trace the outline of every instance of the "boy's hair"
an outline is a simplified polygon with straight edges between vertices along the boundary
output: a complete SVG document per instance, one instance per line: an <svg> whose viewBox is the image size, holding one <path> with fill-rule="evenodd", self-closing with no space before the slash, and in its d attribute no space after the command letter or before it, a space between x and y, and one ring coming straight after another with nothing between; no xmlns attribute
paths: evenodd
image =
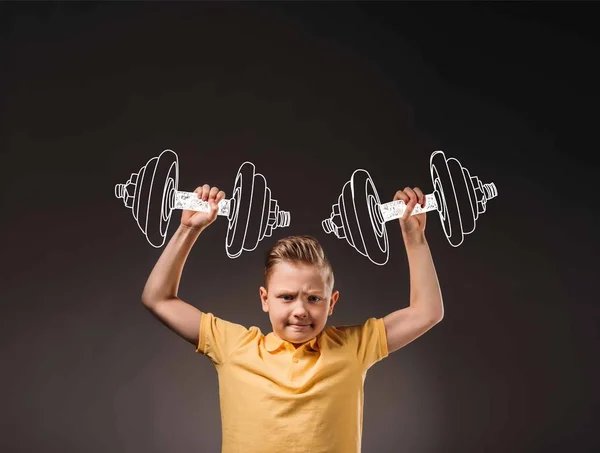
<svg viewBox="0 0 600 453"><path fill-rule="evenodd" d="M330 289L333 289L334 281L334 276L332 266L326 257L323 249L319 242L314 238L310 236L290 236L285 238L278 240L272 248L267 252L265 262L265 285L268 285L268 279L275 265L282 261L293 262L300 262L316 266L327 274L326 283Z"/></svg>

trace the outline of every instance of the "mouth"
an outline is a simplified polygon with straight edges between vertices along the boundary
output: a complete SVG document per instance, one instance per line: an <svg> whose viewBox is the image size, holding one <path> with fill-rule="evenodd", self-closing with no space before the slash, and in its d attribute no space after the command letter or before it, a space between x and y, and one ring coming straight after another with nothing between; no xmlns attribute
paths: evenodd
<svg viewBox="0 0 600 453"><path fill-rule="evenodd" d="M290 324L289 326L295 329L302 330L308 329L308 328L312 327L312 324Z"/></svg>

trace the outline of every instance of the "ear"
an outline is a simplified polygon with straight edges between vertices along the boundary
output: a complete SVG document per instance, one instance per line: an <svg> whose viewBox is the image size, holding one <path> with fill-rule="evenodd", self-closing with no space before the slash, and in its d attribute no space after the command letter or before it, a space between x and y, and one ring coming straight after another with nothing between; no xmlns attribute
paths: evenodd
<svg viewBox="0 0 600 453"><path fill-rule="evenodd" d="M268 312L269 310L267 299L268 294L267 289L261 286L259 289L259 295L261 300L262 308L264 312Z"/></svg>
<svg viewBox="0 0 600 453"><path fill-rule="evenodd" d="M336 304L338 300L339 296L339 291L334 291L330 299L330 303L329 314L327 315L331 316L333 312L334 307Z"/></svg>

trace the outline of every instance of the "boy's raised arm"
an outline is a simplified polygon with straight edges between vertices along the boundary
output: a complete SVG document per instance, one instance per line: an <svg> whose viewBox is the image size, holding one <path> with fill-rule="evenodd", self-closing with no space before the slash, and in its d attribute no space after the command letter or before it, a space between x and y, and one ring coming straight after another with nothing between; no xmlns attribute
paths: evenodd
<svg viewBox="0 0 600 453"><path fill-rule="evenodd" d="M384 317L389 353L396 351L417 338L429 330L443 318L444 311L442 297L433 261L425 235L426 213L410 216L417 202L424 208L426 200L420 188L407 188L397 192L394 200L400 199L406 203L406 210L400 221L401 228L407 254L410 276L410 306L393 312Z"/></svg>
<svg viewBox="0 0 600 453"><path fill-rule="evenodd" d="M185 302L178 297L178 289L184 265L193 245L203 230L213 223L217 216L218 208L218 202L225 198L225 193L217 188L205 185L195 190L199 198L210 203L210 213L205 213L186 210L182 212L181 224L167 245L153 269L147 281L142 294L142 302L145 307L164 324L187 341L196 346L199 338L199 325L202 313L195 307Z"/></svg>

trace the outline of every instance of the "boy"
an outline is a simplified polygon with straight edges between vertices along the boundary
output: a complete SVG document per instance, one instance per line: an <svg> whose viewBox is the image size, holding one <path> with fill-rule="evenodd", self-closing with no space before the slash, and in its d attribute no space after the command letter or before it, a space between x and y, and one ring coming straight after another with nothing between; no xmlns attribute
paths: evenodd
<svg viewBox="0 0 600 453"><path fill-rule="evenodd" d="M265 285L259 291L263 311L268 312L273 331L266 336L256 327L247 328L200 311L176 297L183 267L192 246L202 231L216 219L218 202L226 196L218 188L205 185L194 190L200 198L210 203L210 213L183 211L180 226L160 257L147 282L142 297L143 304L164 324L196 347L196 352L210 357L218 372L222 423L222 453L359 453L361 449L364 380L367 371L373 364L417 338L443 318L442 298L428 245L424 236L426 213L410 216L417 202L424 206L425 198L421 190L408 188L396 193L394 200L403 200L408 207L400 222L410 268L410 306L396 311L382 318L370 318L362 325L325 328L327 318L332 314L339 297L339 291L333 291L334 281L333 271L317 241L309 237L291 237L278 241L266 256Z"/></svg>

